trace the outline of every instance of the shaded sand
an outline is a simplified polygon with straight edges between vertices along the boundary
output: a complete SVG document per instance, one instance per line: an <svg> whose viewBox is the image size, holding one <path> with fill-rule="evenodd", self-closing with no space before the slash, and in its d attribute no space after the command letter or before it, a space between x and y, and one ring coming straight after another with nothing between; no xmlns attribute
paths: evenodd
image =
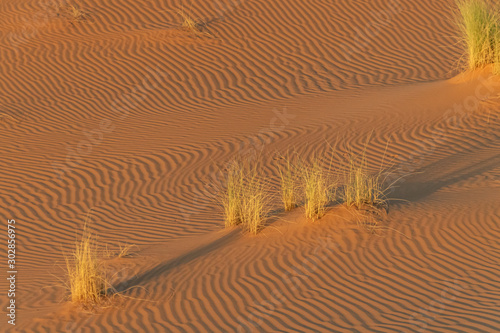
<svg viewBox="0 0 500 333"><path fill-rule="evenodd" d="M72 24L56 15L49 2L0 0L0 74L1 153L0 192L2 219L15 218L18 226L18 332L204 332L312 331L317 332L494 332L499 320L500 152L499 82L486 71L456 76L460 50L453 38L454 28L449 19L453 1L226 1L192 2L193 16L204 19L213 38L197 38L179 29L178 1L85 1L90 21ZM331 209L325 218L313 224L303 220L300 208L288 214L278 213L257 237L246 236L237 229L223 230L222 218L213 197L220 182L218 171L237 154L250 157L260 154L272 188L278 185L273 153L295 147L304 157L338 143L334 161L341 166L347 145L360 152L369 138L367 157L373 169L383 162L391 164L393 180L398 180L390 196L396 198L376 235L359 228L352 213L339 206ZM63 252L70 252L89 210L93 208L93 225L102 244L137 244L136 256L107 260L114 286L122 293L115 306L88 315L65 302ZM2 332L8 329L5 317L0 323ZM1 296L0 306L5 309L7 297ZM2 277L0 290L8 290Z"/></svg>

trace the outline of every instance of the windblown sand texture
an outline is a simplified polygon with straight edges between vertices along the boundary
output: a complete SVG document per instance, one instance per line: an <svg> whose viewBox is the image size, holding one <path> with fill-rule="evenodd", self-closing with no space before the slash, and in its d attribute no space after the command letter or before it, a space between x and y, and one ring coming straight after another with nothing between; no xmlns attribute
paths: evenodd
<svg viewBox="0 0 500 333"><path fill-rule="evenodd" d="M21 332L498 332L500 312L500 99L500 80L485 70L462 74L458 71L462 47L456 43L452 0L220 0L200 1L80 0L89 19L76 22L57 14L54 0L0 0L0 190L2 229L0 242L6 244L5 220L16 219L18 236L17 325L12 329L1 315L0 331ZM235 155L262 156L262 173L276 189L279 181L274 154L294 147L304 159L335 144L339 143L333 160L341 166L346 149L363 151L371 167L390 162L396 182L389 211L375 234L358 227L349 209L336 206L315 223L306 220L300 207L287 213L275 211L269 226L253 237L236 228L225 230L222 215L214 197L220 184L219 173ZM105 260L114 286L121 293L118 304L88 313L69 303L65 282L65 253L70 253L91 209L92 227L102 245L135 244L134 256ZM210 35L199 36L182 29L178 10L182 4ZM6 258L3 253L0 268L0 308L7 307Z"/></svg>

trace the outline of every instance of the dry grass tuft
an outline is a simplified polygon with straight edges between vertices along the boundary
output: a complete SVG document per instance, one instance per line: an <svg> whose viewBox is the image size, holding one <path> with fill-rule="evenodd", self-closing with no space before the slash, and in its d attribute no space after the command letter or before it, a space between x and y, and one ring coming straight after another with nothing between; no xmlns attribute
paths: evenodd
<svg viewBox="0 0 500 333"><path fill-rule="evenodd" d="M226 185L223 191L221 199L224 213L225 228L237 225L241 222L241 207L244 183L244 171L239 161L234 161L228 166L227 173Z"/></svg>
<svg viewBox="0 0 500 333"><path fill-rule="evenodd" d="M486 0L457 0L458 11L456 15L456 20L460 33L459 39L465 46L466 50L465 57L467 58L468 68L472 70L492 64L494 65L494 69L498 72L500 65L500 25L499 4L492 1Z"/></svg>
<svg viewBox="0 0 500 333"><path fill-rule="evenodd" d="M258 169L255 167L250 169L242 190L241 213L241 221L244 228L249 232L253 234L257 234L264 224L268 211L267 204L268 200L268 196L265 190L263 182L259 175Z"/></svg>
<svg viewBox="0 0 500 333"><path fill-rule="evenodd" d="M107 292L107 281L105 273L98 255L97 242L95 236L90 232L85 224L82 236L79 242L76 243L76 248L74 252L71 256L66 258L66 263L69 285L68 285L71 295L71 301L87 308L97 306L105 299Z"/></svg>
<svg viewBox="0 0 500 333"><path fill-rule="evenodd" d="M262 227L265 221L268 211L268 195L265 189L264 183L259 173L257 166L251 166L240 161L233 161L228 168L226 185L223 191L221 200L224 212L225 226L229 227L240 224L244 227L243 228L253 234L256 234Z"/></svg>
<svg viewBox="0 0 500 333"><path fill-rule="evenodd" d="M297 175L298 171L297 166L292 160L288 152L285 156L281 156L280 159L281 163L278 164L278 172L280 177L281 195L281 199L284 206L285 211L289 211L296 207L298 199L297 196Z"/></svg>
<svg viewBox="0 0 500 333"><path fill-rule="evenodd" d="M332 196L332 189L336 189L336 182L332 182L332 178L329 174L329 172L321 167L319 160L315 156L309 164L304 163L300 166L299 170L301 177L305 203L304 204L306 218L310 219L314 221L323 217L326 213L326 208Z"/></svg>
<svg viewBox="0 0 500 333"><path fill-rule="evenodd" d="M360 157L349 153L348 166L345 177L345 183L343 189L343 199L347 206L354 206L361 209L363 206L380 207L386 205L385 193L387 188L384 185L384 177L382 174L381 170L374 174L369 172L366 159L364 152Z"/></svg>
<svg viewBox="0 0 500 333"><path fill-rule="evenodd" d="M181 6L181 10L180 8L177 13L181 16L182 20L181 27L186 31L194 35L199 36L212 36L211 34L203 30L206 24L201 20L197 19L194 19L190 13L182 8Z"/></svg>
<svg viewBox="0 0 500 333"><path fill-rule="evenodd" d="M133 255L132 250L134 247L138 247L135 245L126 245L122 246L121 243L119 246L119 250L116 257L121 258L129 257Z"/></svg>
<svg viewBox="0 0 500 333"><path fill-rule="evenodd" d="M106 245L106 249L104 252L104 257L109 258L125 258L134 256L136 254L132 251L134 248L139 249L137 245L124 245L118 244L118 247L116 251L110 251Z"/></svg>
<svg viewBox="0 0 500 333"><path fill-rule="evenodd" d="M85 21L89 19L89 14L86 10L85 12L80 5L75 3L68 3L63 1L63 2L57 5L58 16L59 15L60 15L66 18L72 22L80 22Z"/></svg>
<svg viewBox="0 0 500 333"><path fill-rule="evenodd" d="M88 14L84 11L78 7L74 5L71 5L67 7L67 11L72 19L73 21L77 21L78 22L86 20L88 18Z"/></svg>
<svg viewBox="0 0 500 333"><path fill-rule="evenodd" d="M383 173L387 148L384 154L378 172L370 172L365 154L367 150L366 145L363 153L356 155L350 152L346 154L348 163L343 170L333 166L333 160L338 156L333 149L329 166L316 156L324 156L329 155L324 152L319 155L315 155L307 162L299 157L292 159L289 153L279 157L277 168L279 176L281 201L285 211L290 211L301 203L304 204L306 218L313 221L320 219L325 215L329 206L338 203L342 203L346 206L355 208L354 212L359 222L373 230L388 211L388 202L387 195L399 177L387 186L386 181L390 173L387 167ZM255 235L263 226L269 214L272 198L266 190L264 181L258 168L240 160L236 160L228 165L226 172L226 182L222 190L219 201L222 205L226 228L239 225Z"/></svg>

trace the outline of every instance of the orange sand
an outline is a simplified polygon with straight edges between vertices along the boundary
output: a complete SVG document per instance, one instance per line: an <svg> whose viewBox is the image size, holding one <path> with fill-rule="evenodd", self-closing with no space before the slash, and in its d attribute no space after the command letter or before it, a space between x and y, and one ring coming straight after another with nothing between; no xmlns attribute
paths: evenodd
<svg viewBox="0 0 500 333"><path fill-rule="evenodd" d="M452 0L266 1L233 0L195 1L183 5L204 21L213 37L195 37L180 29L179 1L82 1L90 20L72 24L55 14L50 1L0 0L0 127L0 179L1 219L16 219L18 228L18 306L16 332L478 332L495 332L498 327L499 308L500 212L500 120L498 95L500 84L486 71L457 76L461 48L453 37L456 31L451 21ZM367 159L375 166L389 157L399 181L390 196L396 199L376 235L359 228L344 208L334 208L318 223L304 221L300 209L273 217L272 225L253 238L236 229L224 230L221 214L212 197L219 182L216 171L238 154L249 157L261 154L271 186L278 186L273 154L294 147L305 157L338 141L338 164L347 145L360 152L369 136ZM108 260L114 284L125 296L119 304L90 315L69 304L64 287L64 253L70 252L87 214L93 208L93 225L102 244L137 244L136 257ZM5 255L0 266L0 308L6 308ZM5 314L0 321L0 331L9 330ZM1 231L0 242L6 244L6 232Z"/></svg>

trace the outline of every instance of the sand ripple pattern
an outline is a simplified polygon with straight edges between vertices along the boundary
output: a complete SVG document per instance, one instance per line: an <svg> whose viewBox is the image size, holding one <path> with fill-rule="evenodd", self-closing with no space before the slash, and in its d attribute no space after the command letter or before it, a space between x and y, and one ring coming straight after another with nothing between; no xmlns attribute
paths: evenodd
<svg viewBox="0 0 500 333"><path fill-rule="evenodd" d="M461 126L451 126L444 120L432 122L421 116L405 120L412 125L408 131L393 114L378 120L382 124L391 119L396 126L390 132L398 143L387 147L387 131L373 133L367 124L354 121L337 124L357 131L348 144L356 151L363 150L367 136L372 135L367 156L372 165L378 165L382 156L399 156L396 160L408 174L395 190L394 197L408 199L409 203L395 203L386 230L379 236L371 235L330 216L320 223L282 233L269 231L258 238L244 238L236 232L223 234L213 242L193 249L178 257L162 261L157 259L126 270L117 283L118 288L133 288L125 293L137 300L127 301L125 309L111 309L98 316L83 318L71 314L30 324L23 331L36 332L55 326L62 331L82 327L92 327L97 330L198 332L203 331L315 331L356 332L371 331L420 332L423 328L431 331L494 332L498 301L500 211L497 204L499 198L484 194L484 188L498 187L500 120L497 114L482 110L467 118ZM30 186L16 184L14 173L5 177L20 188L2 197L11 214L24 217L31 230L21 230L30 245L23 250L27 263L51 267L51 261L61 260L58 243L68 249L80 224L77 216L95 206L96 227L107 241L123 239L144 246L217 230L221 222L211 195L212 188L204 186L218 170L211 160L230 160L242 141L232 139L195 147L188 145L118 157L110 151L75 168L69 176L50 184L45 166L19 165L17 174L29 179ZM310 144L298 148L306 156L313 153L315 148L337 139L335 127L326 124L293 129L274 135L269 154L264 155L264 171L275 185L276 170L273 164L272 147L287 146L298 137ZM34 307L54 303L54 293L29 295ZM422 159L415 170L406 170L405 159L411 159L415 153ZM136 329L130 327L129 313L134 313ZM335 157L341 164L342 149L341 145ZM36 224L37 219L48 223Z"/></svg>
<svg viewBox="0 0 500 333"><path fill-rule="evenodd" d="M413 112L385 110L386 103L379 103L375 110L314 113L315 103L302 108L294 125L256 135L273 117L272 109L308 96L331 96L327 104L333 108L341 98L364 99L367 92L389 89L388 97L398 97L403 83L408 90L423 88L422 82L447 79L458 58L449 17L451 1L321 1L317 0L291 1L237 0L193 1L193 15L205 19L214 38L196 38L179 30L178 1L85 1L92 21L74 25L59 17L45 1L0 1L0 123L0 214L18 219L22 258L18 268L29 276L19 293L26 320L18 332L77 332L81 331L160 332L276 332L330 331L337 332L494 332L499 309L499 171L500 121L497 108L482 108L455 126L423 110ZM331 215L319 224L268 230L261 236L249 239L236 232L219 232L223 223L214 197L223 180L219 172L235 155L264 145L262 174L268 177L270 188L278 184L273 152L295 147L305 158L335 142L341 142L332 158L340 166L346 150L363 151L370 136L367 158L374 169L386 157L399 181L391 196L408 201L393 203L387 227L380 237L373 237ZM145 249L164 246L166 250L117 265L116 285L134 299L92 317L56 309L65 295L57 277L62 275L63 253L70 250L87 214L92 208L95 230L103 244L115 244L124 240ZM85 157L75 159L59 178L59 172L85 135L110 119L114 128ZM169 254L194 240L195 246L174 257ZM197 246L197 238L215 234L213 241Z"/></svg>
<svg viewBox="0 0 500 333"><path fill-rule="evenodd" d="M190 7L194 16L206 21L215 38L195 38L179 30L178 2L172 1L122 1L118 4L110 1L88 1L84 3L92 18L91 22L73 25L57 15L50 3L41 1L2 2L2 11L8 19L1 22L2 67L3 79L0 83L2 112L24 120L30 119L54 128L86 119L113 114L112 102L141 88L144 80L159 81L157 89L148 92L146 104L132 111L133 115L168 114L173 117L183 116L195 121L201 111L226 105L237 106L250 102L273 100L314 92L336 91L367 86L390 85L425 81L448 77L458 58L456 47L452 38L453 28L446 19L451 15L447 2L424 1L418 4L408 0L374 1L246 1L219 0L203 2L194 1Z"/></svg>

